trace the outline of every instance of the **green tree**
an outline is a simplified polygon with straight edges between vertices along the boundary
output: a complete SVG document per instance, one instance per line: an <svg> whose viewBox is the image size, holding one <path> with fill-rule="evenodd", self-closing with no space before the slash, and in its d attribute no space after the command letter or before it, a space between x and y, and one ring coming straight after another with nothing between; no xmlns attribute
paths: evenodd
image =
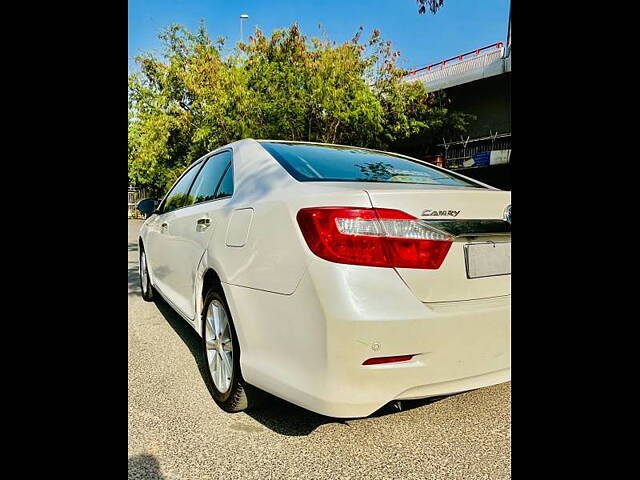
<svg viewBox="0 0 640 480"><path fill-rule="evenodd" d="M246 87L243 69L232 59L223 59L221 53L224 43L222 39L212 42L202 24L195 34L178 25L171 25L159 36L164 45L163 59L158 59L148 53L135 58L141 70L129 76L129 176L136 184L153 186L159 189L166 189L192 161L218 146L243 137L248 133L248 115L252 109Z"/></svg>
<svg viewBox="0 0 640 480"><path fill-rule="evenodd" d="M418 11L419 14L425 14L428 6L431 13L434 14L443 6L445 0L416 0L419 6Z"/></svg>
<svg viewBox="0 0 640 480"><path fill-rule="evenodd" d="M211 41L203 24L194 34L178 24L169 27L159 36L165 47L161 58L146 53L136 58L140 71L129 76L129 132L128 155L130 180L138 185L164 191L188 165L208 151L225 144L245 137L317 141L404 151L424 147L417 139L438 138L447 129L447 136L464 131L469 116L447 110L444 95L426 92L423 84L402 82L405 71L397 66L400 55L375 29L366 41L361 40L362 28L347 42L337 44L326 37L307 39L295 24L287 29L278 30L269 36L257 29L246 43L224 56L224 39Z"/></svg>

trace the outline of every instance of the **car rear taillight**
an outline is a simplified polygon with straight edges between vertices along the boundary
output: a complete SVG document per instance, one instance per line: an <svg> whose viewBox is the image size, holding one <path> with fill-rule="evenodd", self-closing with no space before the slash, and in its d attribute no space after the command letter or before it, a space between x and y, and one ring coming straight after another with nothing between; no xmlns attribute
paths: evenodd
<svg viewBox="0 0 640 480"><path fill-rule="evenodd" d="M439 269L446 256L452 243L452 237L431 227L421 220L398 210L374 208L338 207L302 208L297 215L297 220L307 244L313 253L322 258L336 263L397 268Z"/></svg>

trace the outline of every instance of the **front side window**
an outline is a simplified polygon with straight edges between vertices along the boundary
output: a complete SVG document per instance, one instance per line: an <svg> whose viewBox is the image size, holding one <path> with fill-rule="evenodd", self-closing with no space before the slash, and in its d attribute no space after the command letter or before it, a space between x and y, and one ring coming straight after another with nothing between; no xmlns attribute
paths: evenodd
<svg viewBox="0 0 640 480"><path fill-rule="evenodd" d="M232 159L232 154L229 150L215 155L209 158L196 179L189 195L189 205L205 202L219 197L216 192L222 178L230 164Z"/></svg>
<svg viewBox="0 0 640 480"><path fill-rule="evenodd" d="M189 190L193 181L201 166L201 162L190 168L180 179L167 196L161 209L161 213L167 213L187 205L189 201L188 196Z"/></svg>
<svg viewBox="0 0 640 480"><path fill-rule="evenodd" d="M484 187L455 175L433 168L421 163L390 154L352 147L306 144L259 142L297 181L341 181L364 182L403 183L485 188Z"/></svg>

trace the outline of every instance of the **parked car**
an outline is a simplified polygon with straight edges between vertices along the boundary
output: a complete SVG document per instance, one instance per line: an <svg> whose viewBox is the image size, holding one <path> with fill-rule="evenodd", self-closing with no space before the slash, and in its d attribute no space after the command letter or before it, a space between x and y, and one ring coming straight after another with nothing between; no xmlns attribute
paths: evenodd
<svg viewBox="0 0 640 480"><path fill-rule="evenodd" d="M202 351L209 365L208 389L219 406L230 413L250 407L262 390L320 414L336 417L365 417L391 401L439 396L505 382L510 379L510 287L511 227L510 194L426 162L397 154L345 146L284 141L244 139L213 151L190 165L157 207L154 199L142 200L137 208L149 216L141 229L139 242L142 297L150 301L159 294L202 336Z"/></svg>

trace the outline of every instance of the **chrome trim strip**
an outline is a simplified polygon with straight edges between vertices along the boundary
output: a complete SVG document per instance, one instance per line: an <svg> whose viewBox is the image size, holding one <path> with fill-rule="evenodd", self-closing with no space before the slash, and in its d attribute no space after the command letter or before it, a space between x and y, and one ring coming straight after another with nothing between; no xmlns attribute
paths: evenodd
<svg viewBox="0 0 640 480"><path fill-rule="evenodd" d="M460 237L493 236L511 236L511 224L503 220L490 219L456 220L447 219L437 220L427 220L423 218L422 220L431 227L455 238Z"/></svg>

